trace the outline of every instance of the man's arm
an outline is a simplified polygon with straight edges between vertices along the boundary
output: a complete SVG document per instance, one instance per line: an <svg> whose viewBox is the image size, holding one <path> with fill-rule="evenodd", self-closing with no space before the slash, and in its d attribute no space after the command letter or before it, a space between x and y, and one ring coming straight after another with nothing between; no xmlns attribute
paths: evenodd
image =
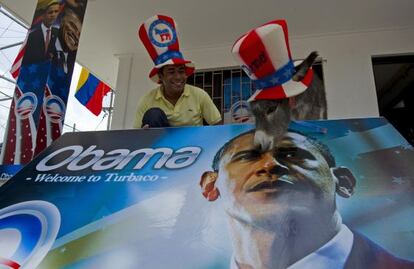
<svg viewBox="0 0 414 269"><path fill-rule="evenodd" d="M142 128L142 122L143 116L145 112L147 109L144 98L141 98L141 99L138 103L137 109L133 126L133 128Z"/></svg>
<svg viewBox="0 0 414 269"><path fill-rule="evenodd" d="M201 100L201 109L203 117L204 120L210 125L215 125L222 124L222 119L221 115L219 111L208 94L204 91Z"/></svg>

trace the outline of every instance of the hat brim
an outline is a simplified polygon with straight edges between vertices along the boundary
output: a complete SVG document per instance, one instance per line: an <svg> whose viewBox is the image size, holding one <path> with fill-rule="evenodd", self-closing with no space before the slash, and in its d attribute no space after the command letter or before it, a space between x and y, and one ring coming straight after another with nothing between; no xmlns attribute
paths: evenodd
<svg viewBox="0 0 414 269"><path fill-rule="evenodd" d="M185 72L187 76L187 77L192 75L194 73L195 67L194 63L190 61L181 59L182 58L173 58L161 64L155 66L151 71L149 75L149 77L152 81L156 83L160 83L160 79L158 73L161 68L167 65L185 65Z"/></svg>
<svg viewBox="0 0 414 269"><path fill-rule="evenodd" d="M311 67L307 72L303 79L299 81L290 80L280 85L264 89L258 89L247 101L262 100L269 100L282 99L292 97L300 94L304 92L310 85L313 79L313 70Z"/></svg>

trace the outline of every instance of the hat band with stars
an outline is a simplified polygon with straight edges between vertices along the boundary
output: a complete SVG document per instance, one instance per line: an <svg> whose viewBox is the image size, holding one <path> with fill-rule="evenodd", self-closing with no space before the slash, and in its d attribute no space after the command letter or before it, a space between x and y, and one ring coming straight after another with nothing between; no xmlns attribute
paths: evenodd
<svg viewBox="0 0 414 269"><path fill-rule="evenodd" d="M261 79L254 80L253 82L256 88L259 89L268 88L281 85L290 80L292 77L294 73L294 66L292 61L289 61L288 63L273 73Z"/></svg>

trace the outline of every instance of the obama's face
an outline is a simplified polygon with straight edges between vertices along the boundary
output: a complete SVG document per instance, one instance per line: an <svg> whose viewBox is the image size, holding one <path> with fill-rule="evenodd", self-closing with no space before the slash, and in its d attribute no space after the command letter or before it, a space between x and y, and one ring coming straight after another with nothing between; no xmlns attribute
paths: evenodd
<svg viewBox="0 0 414 269"><path fill-rule="evenodd" d="M336 179L319 148L301 134L287 132L270 151L260 152L253 142L254 133L248 133L237 138L233 141L221 158L219 165L219 170L216 185L225 204L225 210L229 215L247 222L262 221L268 221L275 217L281 217L291 213L301 213L311 214L313 210L317 210L329 208L333 213L335 206L335 193Z"/></svg>
<svg viewBox="0 0 414 269"><path fill-rule="evenodd" d="M67 12L64 16L61 23L61 28L63 40L69 50L70 51L74 51L78 48L81 29L82 27L82 23L76 13L72 12Z"/></svg>
<svg viewBox="0 0 414 269"><path fill-rule="evenodd" d="M47 9L44 15L43 19L43 23L44 23L46 27L49 27L54 23L58 16L60 11L60 8L58 3L54 3L56 4L51 4Z"/></svg>

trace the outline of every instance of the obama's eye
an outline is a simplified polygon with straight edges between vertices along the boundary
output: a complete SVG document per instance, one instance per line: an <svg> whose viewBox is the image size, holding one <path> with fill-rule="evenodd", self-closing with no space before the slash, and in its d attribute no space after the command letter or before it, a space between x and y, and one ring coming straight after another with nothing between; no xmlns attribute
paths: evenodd
<svg viewBox="0 0 414 269"><path fill-rule="evenodd" d="M315 156L314 156L309 152L305 150L299 148L293 147L288 147L286 148L278 148L275 153L275 158L279 161L284 162L282 161L289 162L301 162L307 160L316 160Z"/></svg>
<svg viewBox="0 0 414 269"><path fill-rule="evenodd" d="M231 160L232 162L243 161L249 161L258 159L261 155L260 151L256 150L245 150L247 151L242 151L237 153L233 156Z"/></svg>

